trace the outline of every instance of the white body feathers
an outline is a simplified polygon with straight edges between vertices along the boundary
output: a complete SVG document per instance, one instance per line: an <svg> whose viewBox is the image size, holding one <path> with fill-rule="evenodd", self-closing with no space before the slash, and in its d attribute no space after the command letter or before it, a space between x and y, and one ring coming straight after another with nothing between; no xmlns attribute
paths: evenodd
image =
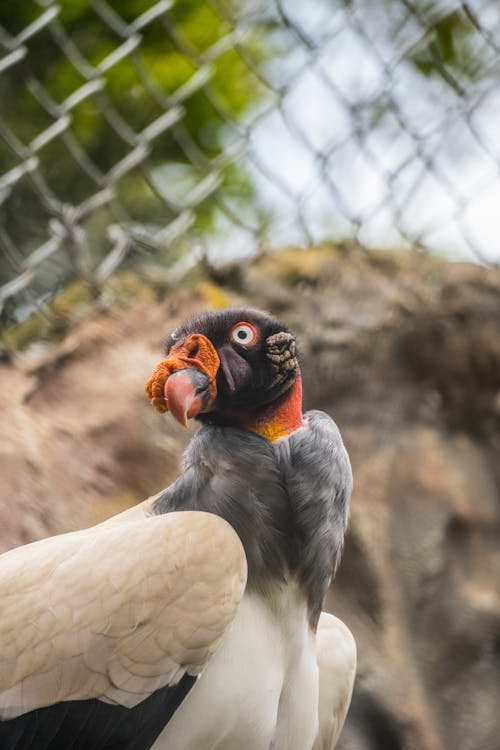
<svg viewBox="0 0 500 750"><path fill-rule="evenodd" d="M239 606L234 622L221 647L204 669L197 682L154 745L154 750L294 750L333 750L340 734L351 698L356 666L356 647L351 633L342 622L330 614L322 613L316 635L310 631L304 597L294 584L277 591L270 602L256 595L246 595Z"/></svg>
<svg viewBox="0 0 500 750"><path fill-rule="evenodd" d="M306 606L303 598L294 587L286 587L275 595L271 603L256 595L246 595L240 605L231 629L218 652L209 664L154 746L158 750L198 750L202 748L222 750L270 750L305 750L311 746L317 731L318 676L314 650L314 638L308 626Z"/></svg>

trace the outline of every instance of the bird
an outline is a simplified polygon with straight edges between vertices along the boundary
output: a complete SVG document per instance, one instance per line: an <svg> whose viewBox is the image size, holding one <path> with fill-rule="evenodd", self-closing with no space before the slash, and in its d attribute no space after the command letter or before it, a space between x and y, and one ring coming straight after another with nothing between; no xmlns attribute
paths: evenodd
<svg viewBox="0 0 500 750"><path fill-rule="evenodd" d="M0 747L4 750L183 750L330 750L335 746L352 695L357 649L350 631L338 619L322 611L325 595L340 561L349 514L353 472L336 423L320 410L302 412L302 382L296 338L286 325L267 312L239 306L194 315L169 334L165 356L145 385L152 406L186 426L191 418L201 423L184 454L181 474L168 488L96 526L31 543L0 554Z"/></svg>

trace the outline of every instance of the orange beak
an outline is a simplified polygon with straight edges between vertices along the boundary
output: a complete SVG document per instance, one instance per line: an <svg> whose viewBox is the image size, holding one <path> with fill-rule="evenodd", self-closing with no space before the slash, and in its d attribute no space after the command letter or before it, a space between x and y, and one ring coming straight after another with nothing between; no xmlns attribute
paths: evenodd
<svg viewBox="0 0 500 750"><path fill-rule="evenodd" d="M210 411L217 396L216 377L220 363L217 352L210 341L201 334L193 334L172 347L166 359L159 363L146 385L146 392L154 407L161 412L169 411L182 426L187 427L187 420L202 412Z"/></svg>

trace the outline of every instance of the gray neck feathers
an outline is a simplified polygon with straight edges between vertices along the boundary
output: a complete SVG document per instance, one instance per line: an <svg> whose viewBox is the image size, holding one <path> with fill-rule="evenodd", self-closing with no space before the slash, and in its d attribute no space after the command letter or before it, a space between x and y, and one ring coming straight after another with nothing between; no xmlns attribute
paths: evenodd
<svg viewBox="0 0 500 750"><path fill-rule="evenodd" d="M286 486L291 510L294 535L291 566L302 584L307 596L311 618L315 623L320 614L325 594L340 560L349 512L349 505L352 488L352 475L349 459L337 427L330 417L319 411L310 411L305 416L306 426L291 435L289 439L280 441L276 445L279 466Z"/></svg>
<svg viewBox="0 0 500 750"><path fill-rule="evenodd" d="M291 575L298 577L307 598L311 619L317 620L325 593L341 554L352 481L349 461L336 426L328 416L319 412L309 412L306 416L306 426L286 438L273 443L259 435L234 428L210 426L203 426L191 441L184 458L184 471L177 481L162 493L155 504L155 513L163 513L176 510L203 510L219 515L229 522L237 532L244 546L249 569L248 588L264 591L275 582L284 582Z"/></svg>

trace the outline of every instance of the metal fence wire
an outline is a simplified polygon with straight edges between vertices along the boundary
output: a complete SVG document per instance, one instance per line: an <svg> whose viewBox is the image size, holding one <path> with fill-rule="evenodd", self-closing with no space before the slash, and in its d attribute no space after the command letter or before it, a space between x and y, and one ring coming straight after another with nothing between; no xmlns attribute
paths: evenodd
<svg viewBox="0 0 500 750"><path fill-rule="evenodd" d="M3 326L24 320L37 309L50 313L50 301L75 278L84 280L97 298L108 278L122 268L167 269L203 253L214 259L248 255L260 248L351 239L367 248L398 247L424 249L493 264L499 260L500 168L500 3L496 0L462 3L449 0L264 0L158 0L27 0L23 3L2 3L0 10L0 302Z"/></svg>

